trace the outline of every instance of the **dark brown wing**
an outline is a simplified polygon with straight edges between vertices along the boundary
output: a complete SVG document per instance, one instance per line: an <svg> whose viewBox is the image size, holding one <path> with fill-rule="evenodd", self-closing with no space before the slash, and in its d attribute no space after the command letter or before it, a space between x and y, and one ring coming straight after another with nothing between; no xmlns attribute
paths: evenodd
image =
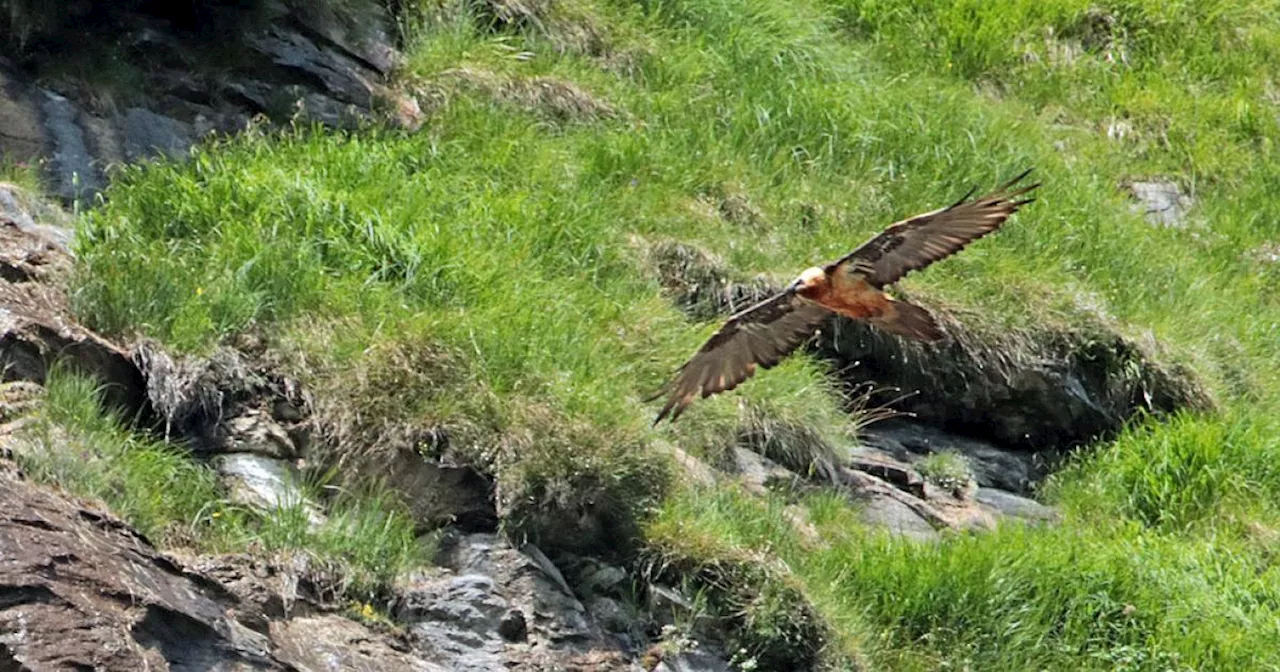
<svg viewBox="0 0 1280 672"><path fill-rule="evenodd" d="M894 283L908 273L956 253L972 242L999 228L1019 207L1035 200L1034 198L1015 200L1039 186L1038 183L1008 191L1030 173L1029 169L992 192L970 201L973 191L951 206L912 217L889 226L880 234L827 268L839 267L842 272L864 277L869 284L878 288Z"/></svg>
<svg viewBox="0 0 1280 672"><path fill-rule="evenodd" d="M732 316L678 371L662 390L644 401L651 401L667 393L667 401L654 421L655 425L669 414L673 423L697 396L705 397L733 389L755 373L757 368L770 369L808 339L818 324L831 313L824 308L798 295L789 289Z"/></svg>

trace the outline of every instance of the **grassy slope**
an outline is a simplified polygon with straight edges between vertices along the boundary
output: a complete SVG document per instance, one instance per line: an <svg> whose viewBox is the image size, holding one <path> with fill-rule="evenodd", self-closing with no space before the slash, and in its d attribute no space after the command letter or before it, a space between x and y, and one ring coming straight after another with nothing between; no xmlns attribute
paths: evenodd
<svg viewBox="0 0 1280 672"><path fill-rule="evenodd" d="M1002 233L904 284L944 302L981 309L996 323L1067 321L1080 309L1104 311L1136 336L1149 332L1203 372L1225 402L1223 414L1134 430L1075 465L1046 489L1068 515L1053 531L1008 530L923 548L885 540L860 529L844 506L825 496L803 502L828 542L814 549L795 536L779 506L726 492L675 491L646 528L650 545L661 552L774 553L839 633L829 659L860 658L896 669L1138 669L1280 666L1274 555L1280 475L1275 466L1280 271L1255 260L1251 251L1280 237L1271 81L1280 40L1271 3L1109 3L1092 16L1083 2L954 3L705 1L567 3L543 18L551 33L487 33L465 14L429 21L409 72L427 82L458 66L514 78L545 75L575 82L622 111L616 118L573 122L469 90L447 89L448 104L416 135L252 137L201 151L190 164L129 169L84 226L79 310L108 333L142 331L195 351L250 325L266 325L315 362L321 378L376 364L370 343L445 353L443 394L394 395L395 414L407 421L450 424L501 472L511 522L526 508L571 503L580 492L620 492L619 509L648 505L665 483L653 442L659 437L697 451L714 450L738 420L740 398L837 436L847 430L817 367L798 358L731 394L699 404L676 428L647 429L653 409L637 402L715 327L685 322L638 261L635 239L679 238L718 253L740 272L788 276L814 260L839 255L886 223L1034 165L1045 182L1040 198ZM1146 175L1172 175L1198 199L1186 230L1153 228L1131 212L1116 182ZM764 223L715 216L705 197L742 193L760 210ZM603 54L557 53L585 24L603 37ZM764 608L748 626L767 635L787 614ZM1105 129L1116 119L1129 125L1124 139L1109 140ZM1071 39L1091 49L1061 58Z"/></svg>

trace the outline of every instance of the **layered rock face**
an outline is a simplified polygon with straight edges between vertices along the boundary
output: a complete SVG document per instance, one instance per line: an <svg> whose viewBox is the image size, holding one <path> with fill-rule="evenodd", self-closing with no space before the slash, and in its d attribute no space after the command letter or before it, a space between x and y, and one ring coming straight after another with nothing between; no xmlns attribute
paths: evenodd
<svg viewBox="0 0 1280 672"><path fill-rule="evenodd" d="M405 643L335 614L318 610L304 595L291 594L286 586L297 585L296 568L255 568L252 564L227 562L218 580L156 550L127 525L107 512L25 482L10 464L0 463L0 548L5 552L0 568L0 666L7 670L93 669L110 670L279 670L318 669L443 671L450 668L432 665L407 653ZM257 603L246 595L251 593L271 596Z"/></svg>

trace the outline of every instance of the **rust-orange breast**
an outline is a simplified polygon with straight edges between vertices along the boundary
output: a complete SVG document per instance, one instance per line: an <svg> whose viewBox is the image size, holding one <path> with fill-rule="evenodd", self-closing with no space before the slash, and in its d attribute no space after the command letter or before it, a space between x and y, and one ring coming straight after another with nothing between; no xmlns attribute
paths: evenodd
<svg viewBox="0 0 1280 672"><path fill-rule="evenodd" d="M854 319L866 319L882 315L889 308L889 299L884 293L870 285L861 277L848 277L838 272L827 276L826 281L800 290L802 295L833 311Z"/></svg>

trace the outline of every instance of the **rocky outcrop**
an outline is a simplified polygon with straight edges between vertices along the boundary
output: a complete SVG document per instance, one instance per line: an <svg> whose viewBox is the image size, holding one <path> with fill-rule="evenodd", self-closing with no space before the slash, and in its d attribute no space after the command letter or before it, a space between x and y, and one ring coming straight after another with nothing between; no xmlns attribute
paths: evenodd
<svg viewBox="0 0 1280 672"><path fill-rule="evenodd" d="M872 391L860 397L863 403L886 403L897 416L865 425L859 429L860 445L853 449L842 477L833 479L858 502L865 520L913 538L932 539L937 531L987 529L1002 517L1036 524L1055 521L1058 513L1027 497L1069 451L1112 436L1140 411L1158 415L1186 408L1210 408L1214 403L1196 378L1184 368L1163 364L1148 347L1122 336L1100 320L1083 316L1076 327L993 331L976 329L945 310L934 308L949 336L939 344L922 344L886 334L870 326L842 318L831 319L811 345L812 352L827 361L849 389ZM941 487L923 475L926 463L944 454L964 463L968 482L963 488Z"/></svg>
<svg viewBox="0 0 1280 672"><path fill-rule="evenodd" d="M230 501L267 511L300 507L307 517L309 525L315 527L324 523L325 517L317 504L306 497L299 485L300 477L291 464L282 460L251 453L230 453L217 455L211 460L212 466L218 471Z"/></svg>
<svg viewBox="0 0 1280 672"><path fill-rule="evenodd" d="M301 506L313 526L324 520L322 507L303 492L304 472L298 466L305 464L304 451L310 437L306 420L309 401L298 383L232 348L221 348L208 357L173 357L153 343L143 341L130 350L131 360L145 381L145 389L154 428L166 437L179 438L201 457L206 457L217 471L232 501L270 511L279 506Z"/></svg>
<svg viewBox="0 0 1280 672"><path fill-rule="evenodd" d="M854 449L854 467L879 476L876 463L898 462L909 469L934 454L945 451L955 452L965 460L978 485L989 488L997 488L1015 493L1026 493L1046 474L1049 465L1045 463L1044 456L1036 452L1011 450L997 446L987 441L950 433L929 425L898 419L890 419L868 425L861 433L862 445ZM906 477L886 471L891 480Z"/></svg>
<svg viewBox="0 0 1280 672"><path fill-rule="evenodd" d="M279 569L269 573L245 564L222 564L220 580L159 552L123 522L104 511L25 482L9 463L0 462L0 545L5 560L0 563L0 666L7 670L80 669L112 670L282 670L315 669L443 671L451 667L434 665L412 655L401 640L325 610L305 595L288 594ZM270 597L256 602L237 593L254 593Z"/></svg>
<svg viewBox="0 0 1280 672"><path fill-rule="evenodd" d="M800 476L765 456L742 446L731 447L727 466L730 474L735 475L749 491L755 494L762 494L772 489L786 489L794 486L802 480Z"/></svg>
<svg viewBox="0 0 1280 672"><path fill-rule="evenodd" d="M69 25L63 33L47 36L48 45L8 55L16 60L0 60L0 154L12 161L43 163L51 192L67 202L87 202L105 187L108 166L158 156L179 158L209 133L233 133L244 129L258 114L279 121L297 117L334 127L351 128L368 121L385 121L401 127L418 128L423 117L414 100L397 92L389 81L400 59L393 36L392 20L377 2L352 2L349 14L316 11L304 3L262 2L258 12L244 11L246 19L217 39L222 58L213 63L206 55L212 35L202 35L177 8L161 3L126 3L110 9L99 8L97 20L110 16L111 36L103 37L87 27L74 39ZM52 75L58 63L78 57L89 62L95 50L116 48L114 67L129 72L127 90L98 91L95 84ZM10 44L10 36L0 35L0 41Z"/></svg>
<svg viewBox="0 0 1280 672"><path fill-rule="evenodd" d="M15 162L33 161L43 155L47 148L45 127L42 114L37 101L32 99L30 87L4 66L6 61L0 61L0 153Z"/></svg>
<svg viewBox="0 0 1280 672"><path fill-rule="evenodd" d="M5 381L24 380L42 384L53 366L60 364L111 383L104 389L108 401L130 416L142 412L145 406L144 381L124 350L79 325L71 316L61 281L70 268L70 256L65 246L66 233L54 227L35 223L27 211L19 209L11 215L7 206L0 213L0 367ZM8 185L0 185L0 203L19 203L25 199L19 190Z"/></svg>
<svg viewBox="0 0 1280 672"><path fill-rule="evenodd" d="M128 350L79 325L71 314L63 284L73 262L64 241L70 236L65 230L36 220L59 220L33 204L35 200L9 184L0 186L0 322L0 366L4 381L24 381L43 386L53 366L64 366L102 382L106 400L130 419L157 426L164 435L181 439L198 452L212 456L233 501L271 510L280 504L304 501L297 484L301 478L294 462L303 455L297 441L305 441L305 431L299 428L306 402L296 384L261 367L253 367L232 351L223 351L211 359L176 361L147 342ZM319 523L323 515L314 504L303 502L314 522Z"/></svg>
<svg viewBox="0 0 1280 672"><path fill-rule="evenodd" d="M446 528L436 565L405 577L379 598L393 620L380 619L370 604L355 621L336 600L343 578L299 555L290 557L209 556L182 558L164 555L122 521L96 507L23 480L13 462L0 458L0 669L205 670L547 670L639 670L640 652L650 639L646 623L624 597L630 584L625 570L580 557L573 564L575 590L556 565L533 544L517 548L497 534L491 483L468 469L428 460L406 447L388 467L410 479L398 481L424 529ZM0 386L0 443L17 435L37 403L49 368L59 361L79 366L109 386L126 387L141 426L180 441L221 474L228 499L264 509L300 504L314 526L324 522L324 501L307 501L297 484L313 428L311 399L296 381L278 373L251 342L217 351L208 357L175 357L146 341L127 351L77 326L70 316L60 283L71 262L58 237L45 234L28 218L5 217L0 228L0 326L7 328L0 343L11 381ZM5 445L5 456L23 458L17 442Z"/></svg>
<svg viewBox="0 0 1280 672"><path fill-rule="evenodd" d="M306 438L298 426L305 400L292 382L246 364L229 350L209 360L176 362L146 342L129 351L78 325L70 311L62 283L72 264L64 230L34 221L29 197L10 185L0 187L0 254L0 363L5 381L28 381L42 386L54 366L64 366L102 382L106 400L128 417L146 424L154 421L166 435L180 438L197 451L219 455L214 464L222 472L233 500L270 509L279 503L298 500L294 462L302 454L295 442Z"/></svg>
<svg viewBox="0 0 1280 672"><path fill-rule="evenodd" d="M732 668L723 660L712 654L696 651L689 651L667 656L654 667L653 672L729 672Z"/></svg>
<svg viewBox="0 0 1280 672"><path fill-rule="evenodd" d="M441 552L442 567L405 578L395 590L391 607L399 626L371 625L345 617L326 598L325 576L300 556L270 560L240 556L179 557L162 554L128 526L108 513L23 480L11 463L0 461L0 607L0 661L13 670L69 669L132 670L282 670L323 669L433 672L447 670L640 670L637 653L606 632L574 594L557 568L534 547L517 550L491 533L449 537Z"/></svg>
<svg viewBox="0 0 1280 672"><path fill-rule="evenodd" d="M408 577L399 588L394 613L396 620L404 625L416 650L430 660L449 665L450 669L475 672L500 669L638 670L635 653L601 627L573 591L557 567L535 547L513 548L503 539L491 533L449 534L442 545L438 560L443 569Z"/></svg>
<svg viewBox="0 0 1280 672"><path fill-rule="evenodd" d="M1001 516L1035 522L1052 522L1058 520L1059 515L1056 510L1032 499L1024 497L996 488L978 487L973 494L973 500L985 509Z"/></svg>
<svg viewBox="0 0 1280 672"><path fill-rule="evenodd" d="M470 466L439 460L426 460L422 454L406 446L401 446L383 457L382 469L395 475L387 479L398 491L415 494L407 503L411 514L423 527L433 529L449 525L468 532L491 532L498 528L498 516L494 500L494 486L490 479Z"/></svg>
<svg viewBox="0 0 1280 672"><path fill-rule="evenodd" d="M991 530L1002 521L1041 524L1056 522L1060 517L1056 510L1008 488L1010 481L1000 479L1009 476L988 465L989 472L971 468L982 462L969 462L965 455L952 454L966 466L965 473L953 476L932 474L928 462L933 452L909 453L897 460L890 451L863 445L853 448L845 458L835 458L822 469L809 469L802 475L742 446L732 448L726 464L718 471L687 455L684 466L706 476L699 481L708 484L721 479L739 483L746 491L760 496L770 491L785 493L831 487L845 495L864 523L892 534L920 541L935 541L948 532ZM821 540L802 518L790 515L793 528L806 543L821 544ZM930 431L906 423L903 430L913 435ZM953 445L953 438L939 432L944 446ZM996 454L1003 459L1007 454L1001 451Z"/></svg>
<svg viewBox="0 0 1280 672"><path fill-rule="evenodd" d="M1137 412L1165 413L1184 408L1205 408L1212 403L1195 377L1188 370L1160 363L1143 345L1124 337L1106 325L1082 315L1080 325L1070 328L980 330L939 308L934 308L949 334L940 344L923 344L886 334L868 325L840 318L823 331L814 347L819 355L829 360L848 385L886 388L885 399L897 398L893 409L912 415L912 421L984 441L1007 450L1053 453L1112 436Z"/></svg>
<svg viewBox="0 0 1280 672"><path fill-rule="evenodd" d="M717 483L734 483L750 494L763 495L774 492L790 497L799 492L828 488L844 494L865 524L914 540L933 541L948 532L991 530L1002 521L1034 524L1053 523L1059 519L1058 511L1031 498L1034 485L1047 469L1035 452L1011 450L904 419L881 420L859 430L860 442L853 445L835 444L805 427L773 419L757 408L748 405L734 442L712 464L667 445L688 481L697 488L715 487ZM795 510L786 513L801 542L820 546L823 540Z"/></svg>

